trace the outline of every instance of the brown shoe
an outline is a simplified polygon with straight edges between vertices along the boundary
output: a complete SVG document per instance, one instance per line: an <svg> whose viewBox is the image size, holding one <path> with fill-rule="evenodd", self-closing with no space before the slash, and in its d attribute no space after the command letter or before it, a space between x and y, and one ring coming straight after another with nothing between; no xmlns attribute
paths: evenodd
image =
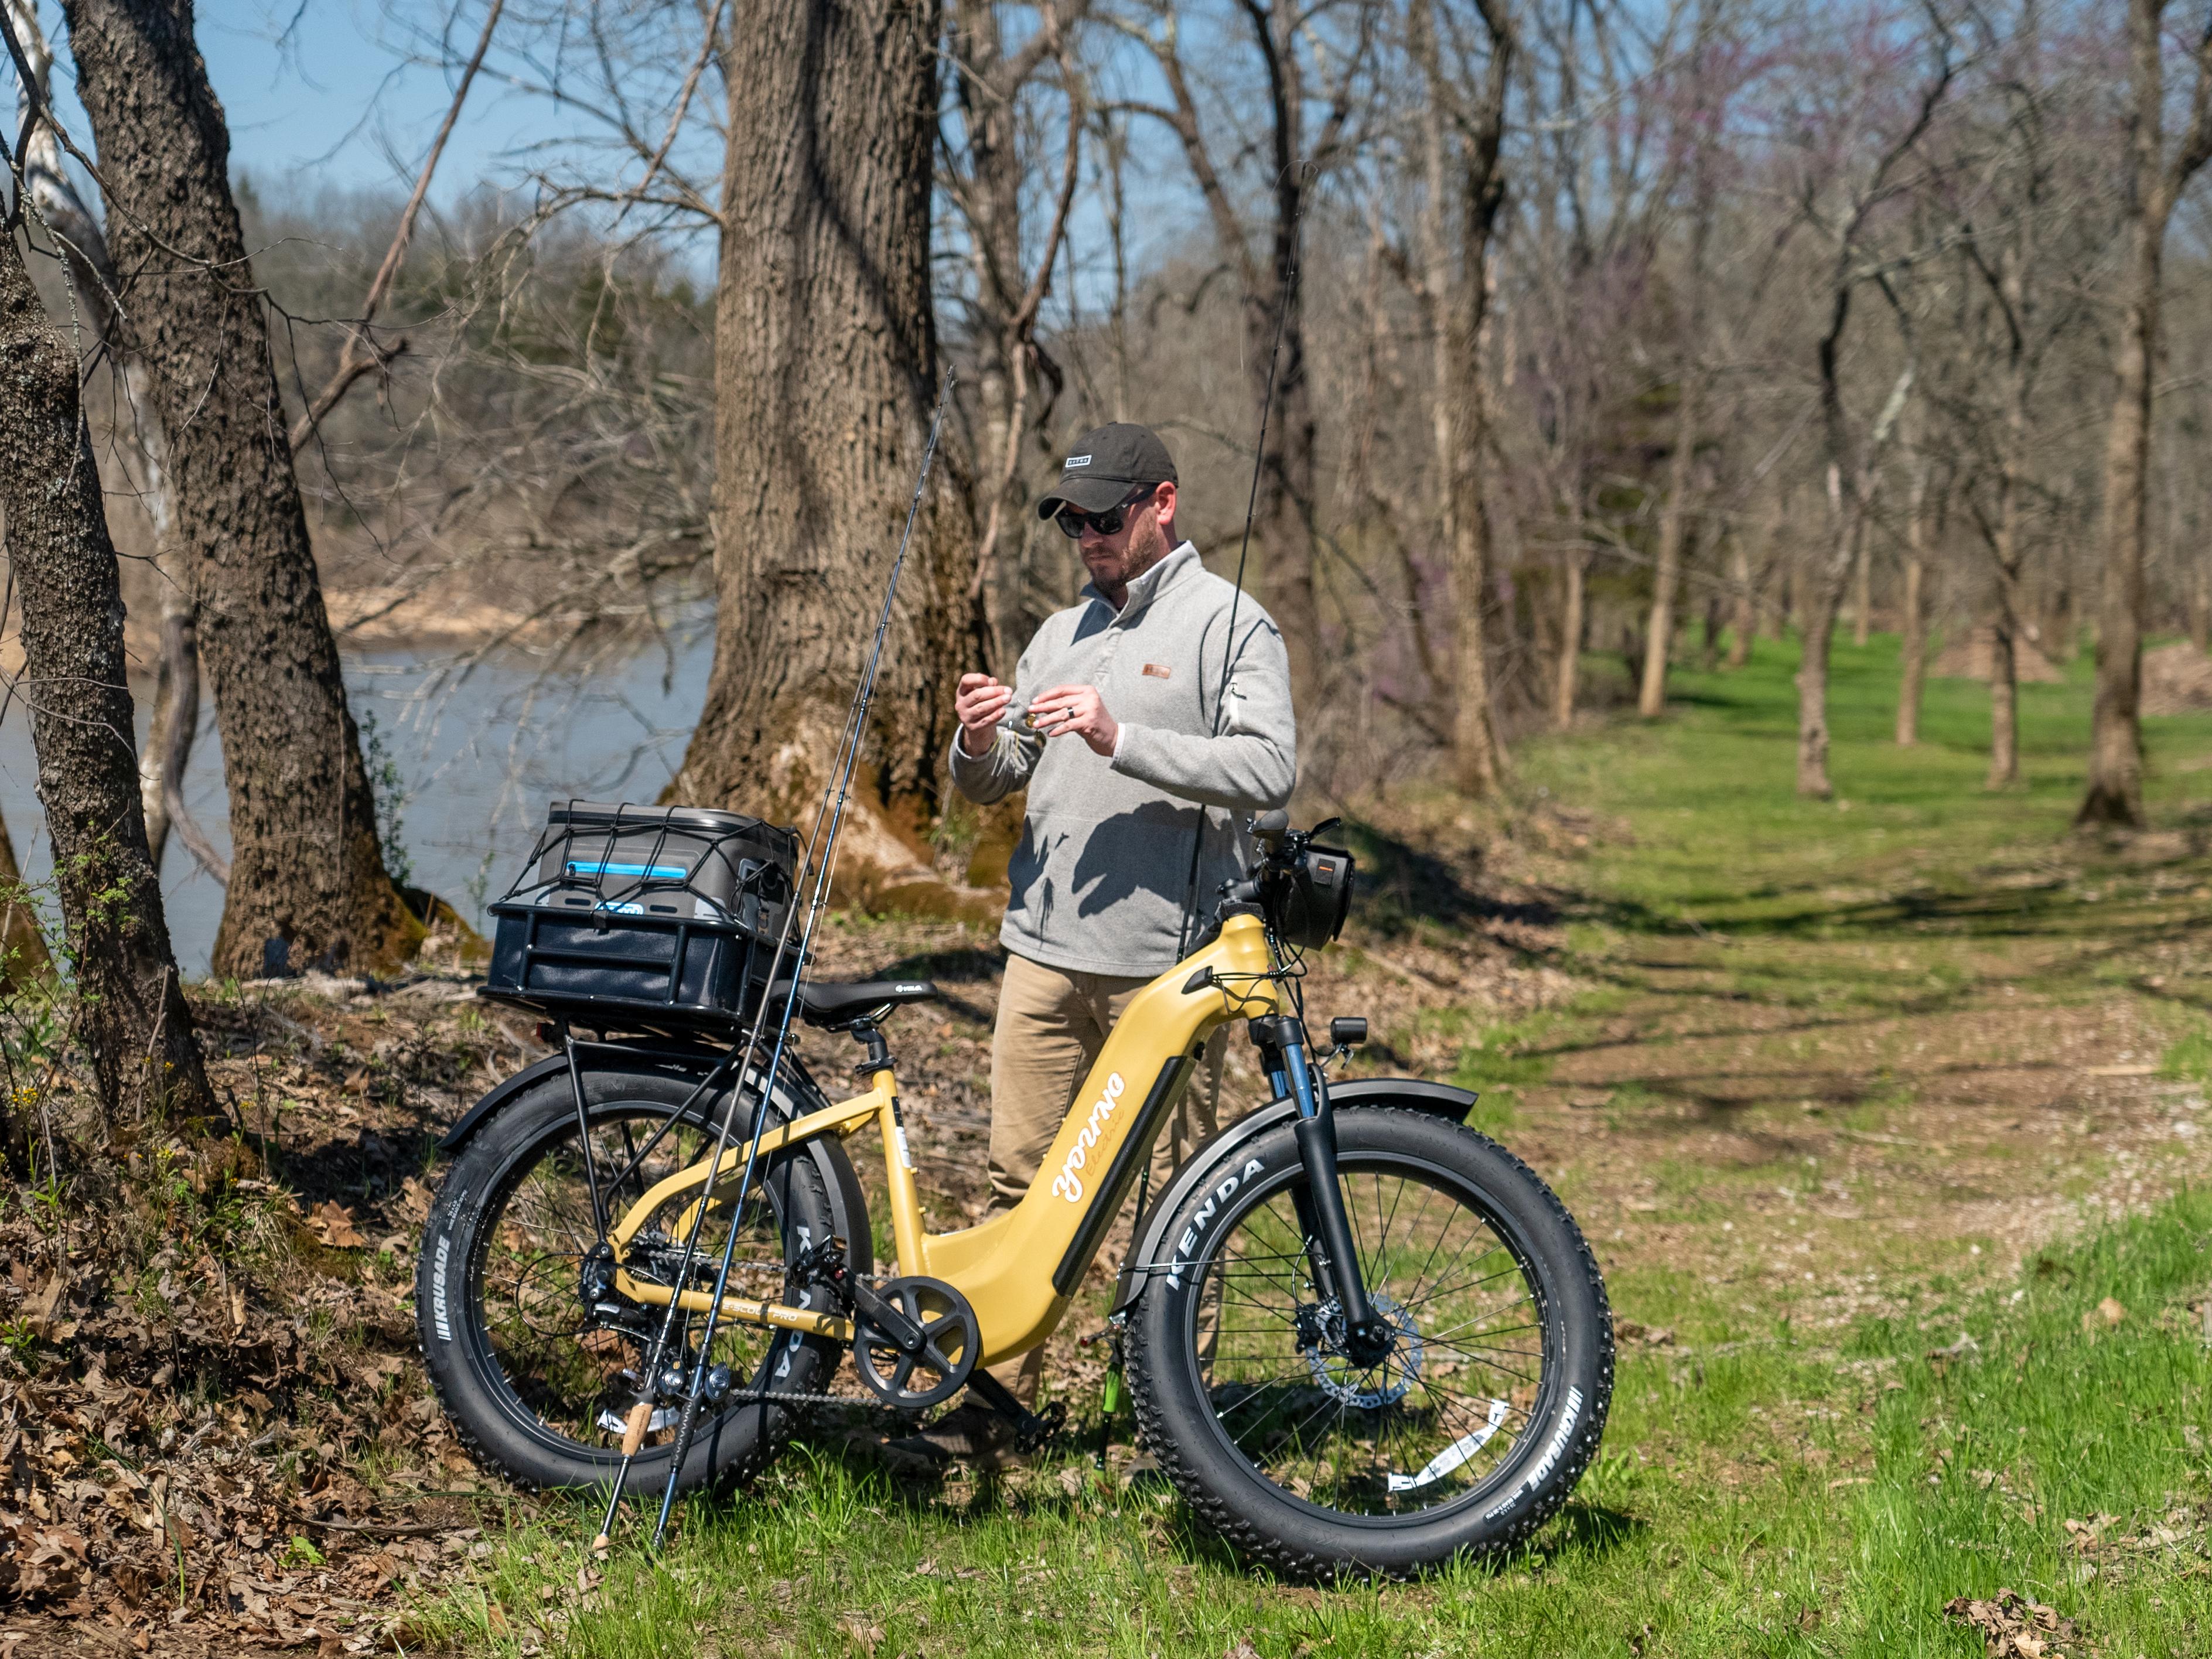
<svg viewBox="0 0 2212 1659"><path fill-rule="evenodd" d="M956 1462L977 1469L995 1469L1019 1462L1013 1425L997 1412L979 1403L965 1402L915 1433L884 1443L881 1449L887 1461L897 1467L922 1471L940 1471Z"/></svg>

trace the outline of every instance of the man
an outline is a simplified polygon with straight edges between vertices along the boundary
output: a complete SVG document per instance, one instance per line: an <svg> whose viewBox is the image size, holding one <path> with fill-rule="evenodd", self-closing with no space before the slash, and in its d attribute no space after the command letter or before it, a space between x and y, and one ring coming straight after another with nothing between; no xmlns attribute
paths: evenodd
<svg viewBox="0 0 2212 1659"><path fill-rule="evenodd" d="M1116 422L1084 434L1037 510L1073 539L1091 579L1078 605L1048 618L1021 657L1012 687L981 672L961 678L950 775L968 798L986 805L1027 787L1023 835L1010 863L1010 897L1000 939L1009 953L992 1048L991 1210L1010 1209L1024 1197L1107 1035L1138 989L1176 963L1184 942L1188 899L1196 907L1193 936L1222 883L1249 868L1250 848L1241 826L1251 813L1286 805L1296 778L1295 738L1286 654L1278 629L1255 599L1206 570L1176 529L1177 473L1165 445L1148 428ZM906 1457L988 1459L1012 1438L1005 1419L975 1402L895 1445ZM1204 1072L1160 1136L1152 1163L1155 1188L1215 1128L1223 1042L1218 1035ZM1042 1348L994 1370L1026 1406L1036 1401ZM1190 880L1194 839L1200 851L1194 890Z"/></svg>

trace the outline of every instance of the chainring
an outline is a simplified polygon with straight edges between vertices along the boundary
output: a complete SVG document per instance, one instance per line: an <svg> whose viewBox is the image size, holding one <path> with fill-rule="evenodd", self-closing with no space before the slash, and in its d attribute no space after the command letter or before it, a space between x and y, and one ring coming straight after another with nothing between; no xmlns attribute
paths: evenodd
<svg viewBox="0 0 2212 1659"><path fill-rule="evenodd" d="M954 1287L939 1279L917 1276L893 1279L877 1288L877 1293L921 1328L921 1344L912 1351L903 1349L863 1313L855 1314L853 1358L858 1377L871 1392L900 1411L918 1411L939 1404L957 1393L968 1382L981 1351L980 1324L966 1297Z"/></svg>

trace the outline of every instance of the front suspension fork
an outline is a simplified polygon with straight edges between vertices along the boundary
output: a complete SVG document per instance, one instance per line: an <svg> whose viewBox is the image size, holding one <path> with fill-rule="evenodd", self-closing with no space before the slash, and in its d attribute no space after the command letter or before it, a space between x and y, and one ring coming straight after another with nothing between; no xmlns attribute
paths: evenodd
<svg viewBox="0 0 2212 1659"><path fill-rule="evenodd" d="M1292 1097L1299 1112L1294 1132L1307 1182L1293 1192L1294 1202L1318 1290L1334 1300L1342 1313L1350 1346L1355 1358L1387 1352L1392 1334L1389 1324L1376 1315L1365 1285L1339 1177L1335 1122L1324 1077L1308 1062L1307 1036L1301 1019L1278 1014L1249 1022L1252 1038L1261 1051L1277 1095Z"/></svg>

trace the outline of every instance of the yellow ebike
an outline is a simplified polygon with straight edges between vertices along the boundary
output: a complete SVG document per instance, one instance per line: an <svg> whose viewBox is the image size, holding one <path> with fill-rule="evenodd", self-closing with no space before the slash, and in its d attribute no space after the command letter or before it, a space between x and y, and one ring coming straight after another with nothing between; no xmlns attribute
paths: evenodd
<svg viewBox="0 0 2212 1659"><path fill-rule="evenodd" d="M1227 888L1209 939L1137 994L1091 1068L1032 1187L1017 1207L951 1234L927 1231L884 1023L896 1007L938 994L926 981L802 985L799 1017L859 1042L865 1091L837 1102L788 1057L763 1105L757 1073L738 1083L728 1049L669 1036L579 1041L492 1091L445 1139L456 1156L424 1231L417 1310L429 1374L463 1440L488 1465L526 1487L605 1489L628 1461L636 1490L659 1491L684 1444L677 1490L757 1473L826 1392L848 1352L863 1385L896 1409L920 1413L969 1388L1036 1434L1040 1426L980 1369L1045 1342L1074 1304L1095 1255L1216 1028L1241 1020L1258 1048L1272 1096L1194 1153L1141 1216L1113 1297L1139 1434L1196 1512L1233 1544L1284 1571L1407 1572L1522 1539L1563 1502L1598 1448L1613 1378L1611 1324L1597 1264L1566 1209L1526 1164L1464 1123L1474 1094L1411 1079L1328 1079L1326 1066L1364 1036L1364 1021L1336 1019L1326 1051L1307 1034L1298 992L1304 953L1335 936L1349 896L1350 860L1269 813L1255 825L1263 855L1252 879ZM893 1274L877 1271L878 1232L843 1143L865 1133L882 1146ZM697 1396L696 1434L678 1441L679 1402ZM748 1158L757 1159L745 1202L734 1201Z"/></svg>

